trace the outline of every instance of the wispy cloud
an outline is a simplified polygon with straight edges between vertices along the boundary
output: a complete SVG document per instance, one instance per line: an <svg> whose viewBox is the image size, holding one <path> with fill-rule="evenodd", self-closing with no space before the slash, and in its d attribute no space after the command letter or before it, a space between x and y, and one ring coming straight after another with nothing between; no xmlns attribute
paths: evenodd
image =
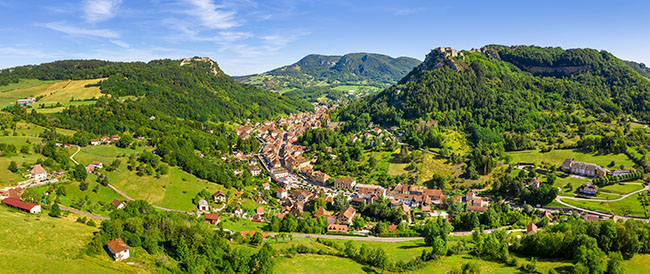
<svg viewBox="0 0 650 274"><path fill-rule="evenodd" d="M88 36L104 38L119 38L120 34L112 30L106 29L89 29L68 25L64 23L60 22L52 22L44 25L44 27L67 34L73 36Z"/></svg>
<svg viewBox="0 0 650 274"><path fill-rule="evenodd" d="M310 32L304 31L299 31L297 32L280 33L269 35L263 36L262 39L265 43L267 47L272 50L276 50L282 48L295 41L302 37L310 34Z"/></svg>
<svg viewBox="0 0 650 274"><path fill-rule="evenodd" d="M39 50L23 48L9 47L0 47L0 56L7 57L15 57L16 55L21 56L37 57L39 58L48 57L50 58L60 56L57 54L47 53L43 51Z"/></svg>
<svg viewBox="0 0 650 274"><path fill-rule="evenodd" d="M116 16L118 9L122 2L122 0L84 0L82 4L83 8L84 17L88 22L93 23L104 21L108 20Z"/></svg>
<svg viewBox="0 0 650 274"><path fill-rule="evenodd" d="M186 13L193 16L196 16L200 22L202 26L211 29L227 29L240 25L236 21L235 17L236 11L232 10L227 10L225 5L216 5L213 0L186 0L190 7L187 9Z"/></svg>
<svg viewBox="0 0 650 274"><path fill-rule="evenodd" d="M123 41L119 40L110 40L110 42L118 46L125 48L130 48L130 45L127 43Z"/></svg>

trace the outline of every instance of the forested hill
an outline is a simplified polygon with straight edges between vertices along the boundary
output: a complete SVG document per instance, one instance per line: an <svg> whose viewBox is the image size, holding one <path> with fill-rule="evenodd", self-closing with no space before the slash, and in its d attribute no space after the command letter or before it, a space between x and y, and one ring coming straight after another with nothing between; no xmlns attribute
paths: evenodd
<svg viewBox="0 0 650 274"><path fill-rule="evenodd" d="M648 67L643 63L639 63L632 61L624 61L626 64L643 76L647 78L650 78L650 67Z"/></svg>
<svg viewBox="0 0 650 274"><path fill-rule="evenodd" d="M428 54L426 60L397 84L388 88L376 95L351 105L342 115L343 119L355 120L348 124L349 129L362 126L368 118L384 125L393 125L418 118L437 121L442 125L454 125L466 128L472 124L493 129L498 132L509 131L524 133L570 119L568 115L577 109L583 109L594 116L616 118L622 115L630 115L639 120L650 121L650 80L643 77L609 52L590 49L578 49L544 48L532 46L506 46L490 45L477 50L463 51L458 54L450 49L437 49Z"/></svg>
<svg viewBox="0 0 650 274"><path fill-rule="evenodd" d="M296 63L256 75L236 77L239 82L252 84L270 90L280 90L294 88L298 89L320 85L343 84L362 84L380 86L387 86L395 83L421 62L417 59L406 57L393 58L385 55L369 53L352 53L341 56L308 55Z"/></svg>
<svg viewBox="0 0 650 274"><path fill-rule="evenodd" d="M203 121L239 121L249 118L267 119L275 117L279 114L303 111L313 107L303 100L291 100L253 86L241 84L222 72L213 60L196 58L197 61L190 61L181 67L179 60L156 60L148 63L138 62L111 62L95 60L70 60L53 62L40 65L19 67L0 71L0 85L30 78L45 80L87 79L109 78L100 82L101 92L116 97L130 96L152 111L179 118Z"/></svg>

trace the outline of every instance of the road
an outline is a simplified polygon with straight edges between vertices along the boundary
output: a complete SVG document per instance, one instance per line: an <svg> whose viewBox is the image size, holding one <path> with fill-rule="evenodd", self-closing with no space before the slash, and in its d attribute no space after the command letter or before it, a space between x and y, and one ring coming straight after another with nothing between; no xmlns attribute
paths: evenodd
<svg viewBox="0 0 650 274"><path fill-rule="evenodd" d="M557 196L555 200L556 201L566 207L584 212L595 215L602 216L610 217L616 219L622 219L626 220L631 218L644 221L649 222L648 218L639 217L631 216L621 216L603 212L590 210L583 208L577 207L560 200L563 199L568 199L582 201L607 202L612 202L619 201L637 193L648 190L650 190L650 184L641 189L621 196L620 198L611 200L593 199L582 198L563 196ZM637 183L627 183L630 184L639 184Z"/></svg>
<svg viewBox="0 0 650 274"><path fill-rule="evenodd" d="M77 151L75 152L69 157L71 161L77 165L80 164L73 158L80 150L80 146L77 146Z"/></svg>
<svg viewBox="0 0 650 274"><path fill-rule="evenodd" d="M556 200L561 199L567 199L583 201L605 202L614 202L622 200L630 196L643 191L650 190L650 185L648 185L641 189L621 196L620 198L607 200L599 199L582 198L566 196L558 196L557 195ZM630 183L633 184L635 183Z"/></svg>
<svg viewBox="0 0 650 274"><path fill-rule="evenodd" d="M315 234L291 233L287 233L292 235L292 237L297 238L316 238L333 239L344 240L361 241L384 242L401 242L419 240L425 239L422 237L395 237L391 238L370 236L366 237L349 236L339 235ZM453 236L468 236L472 235L473 231L458 231L456 232L452 232L448 235ZM507 231L508 234L514 232L525 232L525 229L513 229ZM484 230L484 234L489 234L498 229L490 229L488 230ZM274 236L280 233L270 232L269 235Z"/></svg>
<svg viewBox="0 0 650 274"><path fill-rule="evenodd" d="M71 212L82 215L88 217L94 218L102 220L110 220L110 218L102 216L96 215L90 213L84 212L74 209L59 205L60 209L66 211Z"/></svg>

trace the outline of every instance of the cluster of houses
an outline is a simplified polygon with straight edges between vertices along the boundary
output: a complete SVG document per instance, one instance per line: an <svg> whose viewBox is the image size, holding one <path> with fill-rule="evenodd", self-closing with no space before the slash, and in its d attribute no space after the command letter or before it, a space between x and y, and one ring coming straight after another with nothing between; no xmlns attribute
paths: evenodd
<svg viewBox="0 0 650 274"><path fill-rule="evenodd" d="M91 139L90 142L91 145L110 144L111 142L120 140L121 136L117 135L112 135L111 137L105 136L102 137L97 139Z"/></svg>
<svg viewBox="0 0 650 274"><path fill-rule="evenodd" d="M298 139L306 130L316 128L327 128L334 129L340 125L340 123L330 121L327 111L332 109L324 106L315 106L315 113L300 113L270 121L243 126L235 130L242 140L254 136L264 141L264 145L259 154L269 170L270 175L272 179L279 182L288 175L291 171L300 171L316 182L325 183L329 177L321 172L316 171L312 171L311 162L302 155L306 147L297 144Z"/></svg>
<svg viewBox="0 0 650 274"><path fill-rule="evenodd" d="M375 141L378 140L378 144L383 144L391 139L391 134L383 134L386 133L382 129L377 127L373 127L372 121L369 125L370 129L362 134L358 135L352 136L350 142L354 143L366 141L371 145L375 145Z"/></svg>

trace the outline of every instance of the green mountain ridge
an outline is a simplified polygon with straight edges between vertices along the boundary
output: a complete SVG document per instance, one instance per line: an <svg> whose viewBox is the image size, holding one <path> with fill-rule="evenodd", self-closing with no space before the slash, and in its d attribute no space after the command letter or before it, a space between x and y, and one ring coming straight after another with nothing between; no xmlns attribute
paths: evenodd
<svg viewBox="0 0 650 274"><path fill-rule="evenodd" d="M430 52L424 61L398 83L375 95L353 104L344 112L341 118L354 121L348 124L348 130L360 128L371 120L384 125L396 125L416 119L437 120L441 125L467 128L473 124L500 132L509 131L525 134L551 126L558 121L571 121L569 115L577 109L583 109L594 116L615 119L623 114L639 120L650 121L650 82L609 52L590 49L577 49L545 48L533 46L511 46L489 45L477 50L463 51L456 56L436 49Z"/></svg>
<svg viewBox="0 0 650 274"><path fill-rule="evenodd" d="M628 61L624 60L625 64L629 66L643 76L647 78L650 78L650 67L647 67L644 63L640 63L632 61Z"/></svg>
<svg viewBox="0 0 650 274"><path fill-rule="evenodd" d="M179 60L155 60L147 63L139 62L112 62L96 60L65 60L33 66L17 67L0 71L0 84L16 82L20 79L33 78L43 80L89 79L108 78L99 83L102 93L116 97L131 96L153 112L158 112L177 118L205 121L242 121L248 118L259 119L269 119L283 113L291 113L311 109L311 105L304 101L286 98L252 86L240 84L224 73L213 60L197 58L181 66Z"/></svg>
<svg viewBox="0 0 650 274"><path fill-rule="evenodd" d="M336 55L332 56L313 54L307 55L296 63L259 74L235 77L239 82L253 85L270 90L278 91L295 88L300 89L308 87L332 85L337 84L362 84L383 87L395 83L405 75L421 61L408 57L393 58L382 54L366 53L351 53L341 56Z"/></svg>

